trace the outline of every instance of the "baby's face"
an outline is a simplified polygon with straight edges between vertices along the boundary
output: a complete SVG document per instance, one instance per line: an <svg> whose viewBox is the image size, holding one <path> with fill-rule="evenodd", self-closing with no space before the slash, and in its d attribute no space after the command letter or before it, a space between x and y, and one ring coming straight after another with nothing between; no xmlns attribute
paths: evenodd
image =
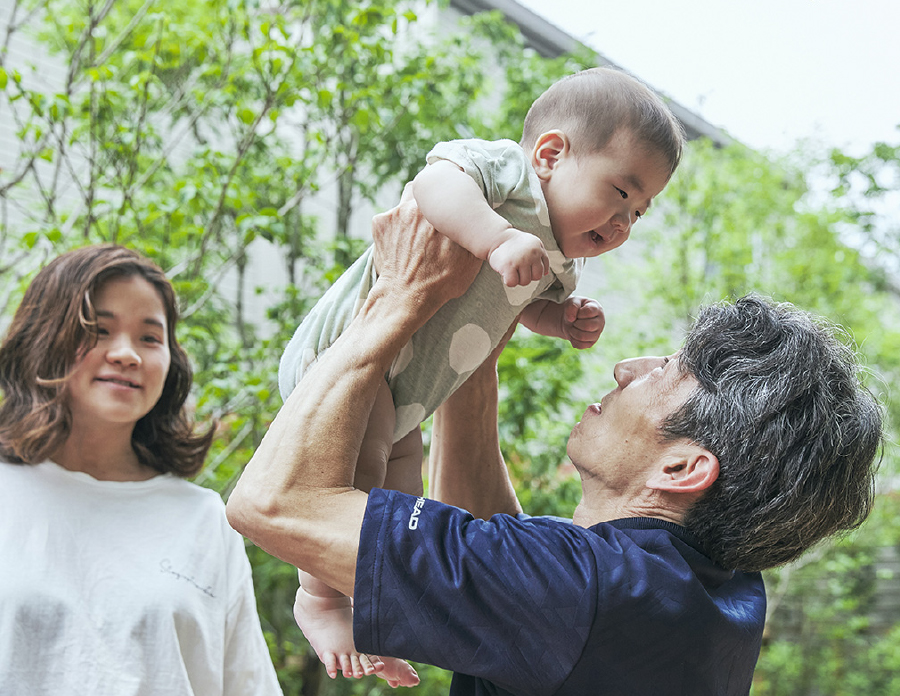
<svg viewBox="0 0 900 696"><path fill-rule="evenodd" d="M607 146L599 152L576 155L570 150L557 162L550 177L542 182L553 232L563 254L569 258L594 257L618 247L628 239L633 224L646 212L655 196L659 194L667 183L669 175L667 163L661 155L634 144L631 132L621 130L614 134Z"/></svg>

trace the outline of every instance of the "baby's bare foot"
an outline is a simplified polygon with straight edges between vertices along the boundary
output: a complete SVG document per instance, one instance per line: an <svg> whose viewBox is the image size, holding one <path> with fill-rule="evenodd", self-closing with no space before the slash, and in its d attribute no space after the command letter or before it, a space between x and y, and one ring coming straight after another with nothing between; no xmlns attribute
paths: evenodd
<svg viewBox="0 0 900 696"><path fill-rule="evenodd" d="M325 667L329 677L334 679L339 669L345 678L357 678L378 673L384 669L385 665L379 658L360 653L355 648L352 635L352 606L350 598L344 596L336 597L321 597L310 594L301 585L296 594L294 608L295 620Z"/></svg>
<svg viewBox="0 0 900 696"><path fill-rule="evenodd" d="M406 661L398 658L388 657L381 657L384 666L382 670L377 672L377 676L385 680L393 689L399 686L408 687L416 686L419 682L419 678L414 668Z"/></svg>

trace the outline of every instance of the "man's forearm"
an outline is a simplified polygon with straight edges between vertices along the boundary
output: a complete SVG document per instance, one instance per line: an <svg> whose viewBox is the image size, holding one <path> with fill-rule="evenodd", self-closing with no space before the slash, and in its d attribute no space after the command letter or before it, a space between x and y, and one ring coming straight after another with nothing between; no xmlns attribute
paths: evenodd
<svg viewBox="0 0 900 696"><path fill-rule="evenodd" d="M371 298L341 338L325 353L288 398L246 468L228 503L228 518L239 532L273 555L310 572L345 594L352 595L359 532L368 496L352 487L359 450L375 396L389 363L416 329L415 308L398 306L399 297L388 298L374 289Z"/></svg>
<svg viewBox="0 0 900 696"><path fill-rule="evenodd" d="M449 299L461 295L477 273L481 263L467 252L435 232L414 207L408 203L376 217L372 227L380 276L358 315L334 345L323 354L290 395L245 470L228 502L228 519L236 529L270 553L297 566L344 593L352 594L360 530L368 496L352 487L359 451L375 397L390 363L415 332Z"/></svg>

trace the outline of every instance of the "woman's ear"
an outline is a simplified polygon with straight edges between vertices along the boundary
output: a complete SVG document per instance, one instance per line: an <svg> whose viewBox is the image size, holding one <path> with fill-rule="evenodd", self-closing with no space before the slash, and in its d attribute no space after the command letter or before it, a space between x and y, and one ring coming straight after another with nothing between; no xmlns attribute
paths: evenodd
<svg viewBox="0 0 900 696"><path fill-rule="evenodd" d="M561 130L553 130L541 134L537 139L531 154L531 163L539 178L543 181L549 180L554 169L560 160L571 153L571 147L567 136Z"/></svg>

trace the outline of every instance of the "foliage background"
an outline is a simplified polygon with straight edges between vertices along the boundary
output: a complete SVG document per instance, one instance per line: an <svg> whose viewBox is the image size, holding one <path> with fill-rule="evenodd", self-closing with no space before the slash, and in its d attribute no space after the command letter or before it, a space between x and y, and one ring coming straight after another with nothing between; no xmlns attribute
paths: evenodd
<svg viewBox="0 0 900 696"><path fill-rule="evenodd" d="M286 0L277 6L253 0L165 3L148 0L5 0L9 14L0 37L0 126L13 131L0 175L0 327L9 318L30 277L47 259L68 248L96 242L125 243L152 257L167 270L183 303L179 338L194 360L196 409L201 419L218 421L218 439L198 481L226 496L280 405L274 377L282 346L309 307L366 243L353 236L353 212L370 210L415 174L434 141L458 137L518 137L527 106L555 78L596 61L589 51L550 60L527 50L519 33L494 14L475 15L454 27L434 19L437 3L400 0ZM501 437L522 503L530 513L571 514L581 489L565 461L565 438L584 406L612 387L611 366L622 356L673 351L699 305L754 290L828 316L845 326L868 366L869 385L885 407L888 423L881 492L874 515L860 531L814 550L797 563L769 574L770 615L753 694L899 694L900 642L900 519L896 492L898 403L890 393L900 370L900 235L894 206L900 189L900 146L882 143L861 159L805 144L786 157L692 141L680 170L627 247L595 262L594 286L583 289L605 303L608 325L600 344L586 354L520 330L502 357ZM286 694L361 694L387 691L377 680L328 682L290 615L296 577L292 568L249 546L263 626ZM256 297L251 260L261 247L275 252L288 285L276 296ZM15 44L23 38L53 55L60 70L51 90L38 73L45 61L15 60ZM446 693L450 675L423 665L421 693ZM326 218L321 199L333 202Z"/></svg>

